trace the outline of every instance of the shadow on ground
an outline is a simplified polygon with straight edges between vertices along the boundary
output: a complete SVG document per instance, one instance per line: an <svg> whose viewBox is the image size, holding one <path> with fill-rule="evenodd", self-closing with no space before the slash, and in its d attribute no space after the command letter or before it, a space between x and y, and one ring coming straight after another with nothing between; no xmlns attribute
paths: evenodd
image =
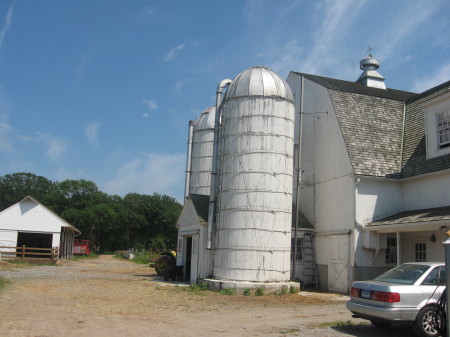
<svg viewBox="0 0 450 337"><path fill-rule="evenodd" d="M376 327L370 324L353 324L355 325L341 326L332 326L331 328L336 331L340 332L348 336L363 337L381 337L379 336L388 337L408 337L415 336L411 329L410 325L394 325L388 328L384 328Z"/></svg>

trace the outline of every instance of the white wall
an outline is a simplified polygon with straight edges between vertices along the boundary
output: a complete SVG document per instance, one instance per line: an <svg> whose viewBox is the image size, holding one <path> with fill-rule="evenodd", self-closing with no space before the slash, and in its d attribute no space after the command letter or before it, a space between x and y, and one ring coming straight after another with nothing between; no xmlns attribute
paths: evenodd
<svg viewBox="0 0 450 337"><path fill-rule="evenodd" d="M424 209L429 208L442 207L450 205L450 170L404 180L403 182L404 190L403 188L404 208L405 210Z"/></svg>
<svg viewBox="0 0 450 337"><path fill-rule="evenodd" d="M31 231L57 233L61 233L61 227L67 225L64 221L49 211L41 205L37 204L30 200L25 201L14 205L0 213L0 229L10 230ZM57 243L55 246L59 246L59 239Z"/></svg>
<svg viewBox="0 0 450 337"><path fill-rule="evenodd" d="M399 180L390 179L392 180L358 177L356 187L355 217L358 224L366 224L397 213L403 211L403 195L402 184Z"/></svg>
<svg viewBox="0 0 450 337"><path fill-rule="evenodd" d="M305 79L303 91L304 102L302 119L301 168L302 172L299 201L300 209L315 227L316 235L314 239L317 265L323 272L321 276L328 279L319 280L321 285L334 291L347 292L350 280L350 268L354 246L350 232L354 227L355 217L354 203L355 199L353 170L332 103L327 89ZM301 91L301 76L291 73L287 81L293 90L296 102L296 119L300 119L298 113L301 109L300 95ZM296 129L296 144L298 144L298 129ZM294 168L294 175L297 168L297 160Z"/></svg>
<svg viewBox="0 0 450 337"><path fill-rule="evenodd" d="M0 246L16 247L17 245L17 240L18 232L16 231L0 230ZM7 249L1 249L2 252L6 252L9 250Z"/></svg>

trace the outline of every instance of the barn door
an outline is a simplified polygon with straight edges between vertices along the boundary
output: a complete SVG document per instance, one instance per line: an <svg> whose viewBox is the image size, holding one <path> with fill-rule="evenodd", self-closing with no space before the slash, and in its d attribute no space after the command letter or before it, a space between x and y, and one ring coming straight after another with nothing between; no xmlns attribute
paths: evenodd
<svg viewBox="0 0 450 337"><path fill-rule="evenodd" d="M330 258L330 262L328 268L328 290L331 291L341 293L347 293L349 285L349 278L348 239L349 237L346 235L334 235L331 241Z"/></svg>

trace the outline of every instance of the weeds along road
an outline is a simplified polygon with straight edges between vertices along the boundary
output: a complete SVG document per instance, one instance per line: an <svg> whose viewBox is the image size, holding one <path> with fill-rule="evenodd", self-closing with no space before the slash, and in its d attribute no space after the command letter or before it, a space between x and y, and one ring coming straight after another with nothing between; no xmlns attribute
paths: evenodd
<svg viewBox="0 0 450 337"><path fill-rule="evenodd" d="M17 337L92 336L96 337L153 336L226 336L321 336L402 337L411 336L411 331L406 327L398 327L384 330L374 327L362 320L353 319L345 307L346 296L331 294L307 293L279 295L267 294L263 296L224 295L207 291L190 291L185 285L172 282L164 282L150 267L104 255L98 258L74 261L62 261L61 265L24 267L0 262L0 277L10 279L10 283L0 291L0 336Z"/></svg>

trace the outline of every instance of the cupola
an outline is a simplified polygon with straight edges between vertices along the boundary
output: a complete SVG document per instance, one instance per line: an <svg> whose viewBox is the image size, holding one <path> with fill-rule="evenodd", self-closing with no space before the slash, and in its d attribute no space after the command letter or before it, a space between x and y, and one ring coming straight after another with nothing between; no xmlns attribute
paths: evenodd
<svg viewBox="0 0 450 337"><path fill-rule="evenodd" d="M382 89L386 89L385 81L384 77L379 74L377 70L380 65L379 61L375 58L369 53L365 58L360 61L360 68L363 72L356 82L357 82L366 86L371 87Z"/></svg>

